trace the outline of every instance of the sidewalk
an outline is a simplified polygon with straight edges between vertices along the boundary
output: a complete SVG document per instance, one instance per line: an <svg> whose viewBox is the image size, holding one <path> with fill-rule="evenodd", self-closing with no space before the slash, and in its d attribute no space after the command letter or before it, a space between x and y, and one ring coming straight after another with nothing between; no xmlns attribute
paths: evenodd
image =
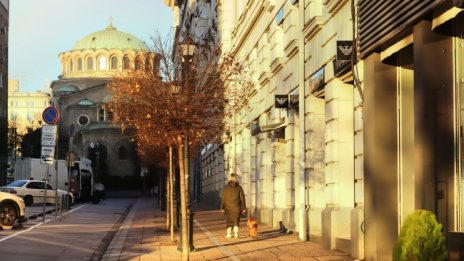
<svg viewBox="0 0 464 261"><path fill-rule="evenodd" d="M190 260L264 260L268 261L275 260L354 260L349 256L338 251L326 250L321 245L308 241L300 241L294 234L286 234L267 226L260 224L258 229L259 233L258 239L247 238L246 223L245 219L241 222L239 239L225 239L224 216L217 210L209 210L205 205L195 205L194 228L193 238L195 250L190 253ZM148 198L139 198L101 259L106 261L127 260L144 260L148 261L161 260L181 260L181 252L177 250L177 243L171 243L169 232L165 228L165 212L161 211L155 207L155 200ZM179 241L179 234L177 230L175 239Z"/></svg>

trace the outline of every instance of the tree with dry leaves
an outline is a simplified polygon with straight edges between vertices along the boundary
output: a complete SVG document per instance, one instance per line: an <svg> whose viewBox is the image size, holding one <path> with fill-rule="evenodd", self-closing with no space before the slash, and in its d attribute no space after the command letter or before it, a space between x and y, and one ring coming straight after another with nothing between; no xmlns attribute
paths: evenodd
<svg viewBox="0 0 464 261"><path fill-rule="evenodd" d="M186 153L197 149L204 144L212 142L220 142L224 134L229 132L230 127L227 120L236 110L252 89L252 82L244 80L245 66L230 55L222 54L215 48L198 48L189 65L180 61L179 48L173 44L173 38L164 38L157 34L152 38L156 57L155 68L147 67L130 71L113 78L109 85L113 95L109 105L115 116L115 120L121 124L123 130L128 128L135 129L135 138L137 142L139 151L143 154L151 151L164 151L168 148L176 147L180 177L182 232L182 247L184 260L188 260L188 227L187 204L188 196L186 192L185 167Z"/></svg>

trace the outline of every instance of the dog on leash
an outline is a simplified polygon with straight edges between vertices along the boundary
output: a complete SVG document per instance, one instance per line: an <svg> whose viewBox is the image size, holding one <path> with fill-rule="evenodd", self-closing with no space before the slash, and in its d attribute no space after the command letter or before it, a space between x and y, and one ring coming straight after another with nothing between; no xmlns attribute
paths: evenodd
<svg viewBox="0 0 464 261"><path fill-rule="evenodd" d="M252 217L250 217L247 219L247 223L248 233L249 237L254 238L258 237L257 236L257 232L258 226L256 219Z"/></svg>

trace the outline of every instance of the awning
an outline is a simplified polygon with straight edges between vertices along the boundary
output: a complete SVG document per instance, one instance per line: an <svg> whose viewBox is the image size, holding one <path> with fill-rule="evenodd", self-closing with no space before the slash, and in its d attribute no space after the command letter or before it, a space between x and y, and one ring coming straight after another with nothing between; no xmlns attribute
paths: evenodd
<svg viewBox="0 0 464 261"><path fill-rule="evenodd" d="M285 126L286 125L285 122L277 122L279 123L268 124L270 125L261 126L261 132L267 132L272 131Z"/></svg>

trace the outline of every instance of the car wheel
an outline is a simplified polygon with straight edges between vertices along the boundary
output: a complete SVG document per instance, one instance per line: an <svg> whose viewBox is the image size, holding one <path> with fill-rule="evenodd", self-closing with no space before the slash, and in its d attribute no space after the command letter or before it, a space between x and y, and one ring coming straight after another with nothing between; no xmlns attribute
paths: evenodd
<svg viewBox="0 0 464 261"><path fill-rule="evenodd" d="M23 199L26 206L31 206L33 203L33 197L29 195L28 195L23 198Z"/></svg>
<svg viewBox="0 0 464 261"><path fill-rule="evenodd" d="M72 200L71 196L69 195L65 195L63 196L64 200L63 199L64 207L63 205L64 209L69 209L71 208Z"/></svg>
<svg viewBox="0 0 464 261"><path fill-rule="evenodd" d="M9 203L5 203L0 206L0 225L5 226L12 226L16 221L18 217L18 214L16 209L13 205Z"/></svg>

